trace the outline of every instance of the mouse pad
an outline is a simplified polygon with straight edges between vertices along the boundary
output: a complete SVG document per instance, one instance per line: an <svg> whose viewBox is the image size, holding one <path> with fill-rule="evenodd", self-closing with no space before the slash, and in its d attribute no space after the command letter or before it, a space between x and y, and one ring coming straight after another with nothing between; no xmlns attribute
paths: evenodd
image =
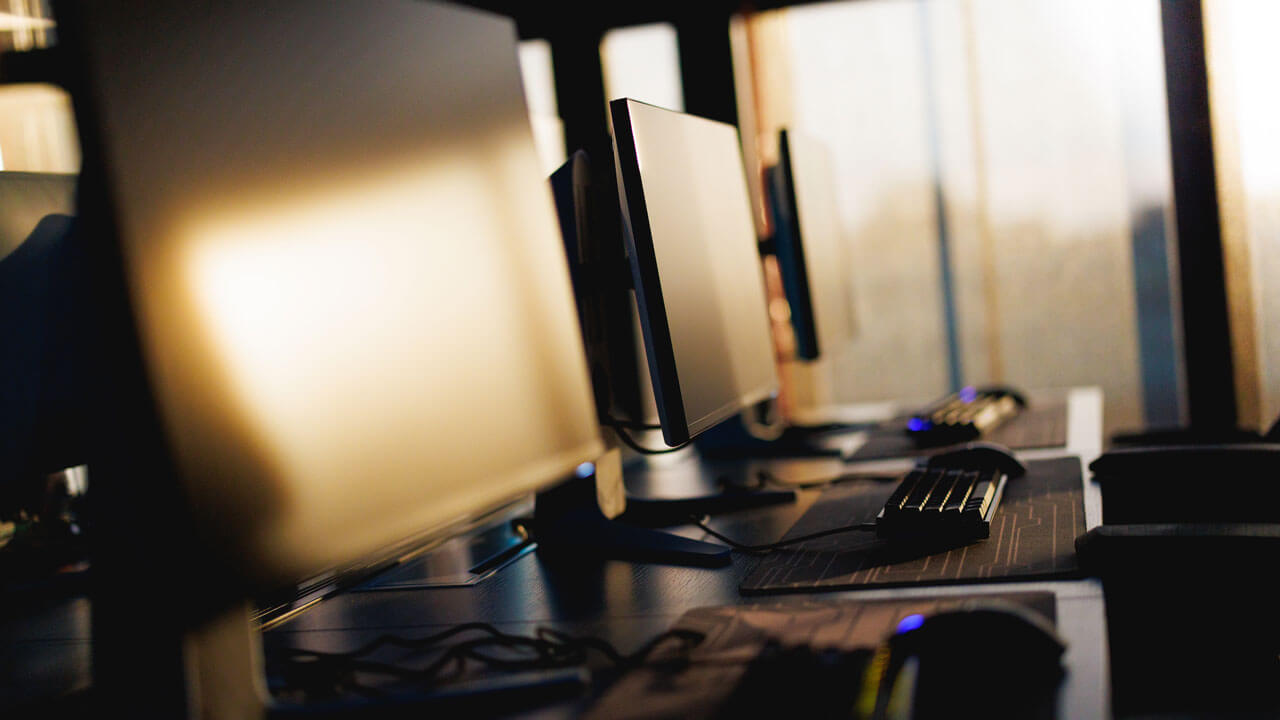
<svg viewBox="0 0 1280 720"><path fill-rule="evenodd" d="M714 718L754 658L770 640L787 646L802 645L846 651L877 648L896 628L901 619L914 614L929 615L974 602L1016 604L1040 614L1051 623L1056 622L1056 602L1052 592L1040 591L1012 593L966 593L943 597L863 601L845 600L788 599L750 605L697 608L686 612L672 628L702 633L705 638L685 654L680 654L678 641L659 646L650 657L653 662L629 672L612 685L587 712L585 718Z"/></svg>
<svg viewBox="0 0 1280 720"><path fill-rule="evenodd" d="M988 432L981 440L997 443L1012 449L1024 449L1065 447L1067 442L1067 404L1063 402L1038 403L1025 409L1016 416ZM945 448L934 447L920 448L903 430L910 416L905 415L886 422L878 428L869 432L867 441L845 459L849 461L859 461L918 456L931 454Z"/></svg>
<svg viewBox="0 0 1280 720"><path fill-rule="evenodd" d="M851 532L816 539L766 554L739 586L742 593L792 592L987 580L1075 577L1081 575L1073 540L1085 532L1081 463L1076 457L1027 462L1027 475L1009 480L999 507L992 521L990 538L949 550L925 554L877 538L874 532ZM873 521L896 484L852 482L828 487L783 538L804 535L831 528Z"/></svg>

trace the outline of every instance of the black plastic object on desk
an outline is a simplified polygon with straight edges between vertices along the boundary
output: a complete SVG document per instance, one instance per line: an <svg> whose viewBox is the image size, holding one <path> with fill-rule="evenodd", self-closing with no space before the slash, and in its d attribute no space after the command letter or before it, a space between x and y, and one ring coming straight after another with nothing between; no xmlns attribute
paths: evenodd
<svg viewBox="0 0 1280 720"><path fill-rule="evenodd" d="M1273 569L1280 558L1280 525L1273 523L1145 523L1105 524L1089 531L1075 541L1083 569L1101 579L1105 597L1113 705L1115 717L1280 717L1280 698L1274 691L1280 653L1280 616L1275 611L1276 595Z"/></svg>
<svg viewBox="0 0 1280 720"><path fill-rule="evenodd" d="M1217 428L1184 427L1162 428L1155 428L1142 431L1116 433L1111 438L1112 446L1143 447L1257 443L1280 443L1280 417L1265 432L1261 433L1253 430L1235 427Z"/></svg>
<svg viewBox="0 0 1280 720"><path fill-rule="evenodd" d="M871 428L869 424L854 424L836 423L808 426L786 426L774 438L764 439L753 435L741 418L733 418L702 433L694 442L702 456L710 458L740 458L744 457L763 458L842 458L845 454L845 446L849 434Z"/></svg>
<svg viewBox="0 0 1280 720"><path fill-rule="evenodd" d="M876 529L879 537L899 542L945 547L990 537L990 524L998 508L1008 478L1025 475L1026 469L1009 450L992 443L971 443L956 449L931 456L903 478L877 518Z"/></svg>
<svg viewBox="0 0 1280 720"><path fill-rule="evenodd" d="M1018 604L984 600L970 600L960 606L933 614L904 618L897 632L888 640L889 654L885 670L891 692L904 684L911 693L910 716L914 720L972 717L1020 719L1053 718L1056 691L1064 676L1061 658L1067 646L1051 623L1038 614ZM995 680L995 686L984 692L977 690Z"/></svg>
<svg viewBox="0 0 1280 720"><path fill-rule="evenodd" d="M990 537L990 523L997 510L1008 477L998 470L935 470L914 470L905 477L890 497L877 519L876 530L878 536L891 541L942 547L983 539Z"/></svg>
<svg viewBox="0 0 1280 720"><path fill-rule="evenodd" d="M1280 651L1280 621L1276 617L1273 568L1280 557L1280 443L1253 442L1232 444L1187 444L1115 449L1104 454L1089 465L1101 490L1104 524L1076 539L1081 566L1102 580L1106 600L1115 710L1118 716L1175 714L1213 716L1230 715L1274 717L1280 705L1273 691Z"/></svg>
<svg viewBox="0 0 1280 720"><path fill-rule="evenodd" d="M964 444L930 455L923 465L929 469L999 470L1011 477L1020 477L1026 473L1026 467L1020 462L1009 448L997 443L978 441Z"/></svg>
<svg viewBox="0 0 1280 720"><path fill-rule="evenodd" d="M1280 522L1280 443L1246 443L1242 444L1165 446L1150 448L1125 448L1109 451L1093 461L1089 467L1102 492L1103 520L1105 524L1204 522Z"/></svg>

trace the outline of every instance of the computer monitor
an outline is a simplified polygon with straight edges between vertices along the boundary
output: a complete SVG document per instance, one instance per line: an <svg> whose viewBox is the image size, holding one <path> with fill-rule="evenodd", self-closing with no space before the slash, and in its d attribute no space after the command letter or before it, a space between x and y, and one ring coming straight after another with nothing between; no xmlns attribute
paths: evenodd
<svg viewBox="0 0 1280 720"><path fill-rule="evenodd" d="M782 129L779 134L779 163L768 170L769 204L774 222L774 247L790 312L798 360L814 360L849 343L855 335L849 280L850 269L843 243L834 176L827 149L816 139L795 130Z"/></svg>
<svg viewBox="0 0 1280 720"><path fill-rule="evenodd" d="M644 342L664 440L673 447L777 394L778 378L760 259L737 130L731 125L623 98L610 102L621 206Z"/></svg>
<svg viewBox="0 0 1280 720"><path fill-rule="evenodd" d="M551 177L579 312L582 334L596 396L596 410L606 427L604 438L610 449L595 462L595 475L566 483L538 495L533 528L540 553L715 567L731 562L728 546L694 540L654 528L686 523L689 517L795 501L794 491L723 492L683 497L635 497L626 492L621 444L646 449L632 438L629 431L651 427L649 407L654 405L637 358L643 351L635 326L629 267L625 256L614 172L607 157L594 163L584 150L577 150ZM635 459L625 464L639 470Z"/></svg>
<svg viewBox="0 0 1280 720"><path fill-rule="evenodd" d="M585 150L578 149L550 177L578 308L580 323L600 416L644 421L647 407L640 381L642 349L638 347L633 302L627 289L632 281L623 240L613 171L608 158L591 158Z"/></svg>
<svg viewBox="0 0 1280 720"><path fill-rule="evenodd" d="M538 162L521 87L514 23L478 10L412 0L181 3L118 1L58 5L59 37L72 58L73 94L85 155L82 218L94 246L103 332L98 441L90 462L96 500L94 569L102 581L94 601L95 684L113 701L159 707L169 717L166 699L212 716L252 715L252 639L243 605L258 593L400 550L565 477L603 451L551 194Z"/></svg>

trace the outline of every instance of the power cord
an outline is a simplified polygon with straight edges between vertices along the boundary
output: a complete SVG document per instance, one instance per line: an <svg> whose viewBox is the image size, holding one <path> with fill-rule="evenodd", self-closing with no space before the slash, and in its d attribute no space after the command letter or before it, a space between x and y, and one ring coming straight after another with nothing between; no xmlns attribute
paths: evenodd
<svg viewBox="0 0 1280 720"><path fill-rule="evenodd" d="M647 455L653 455L673 453L683 449L691 443L686 442L674 447L659 449L647 448L639 444L630 434L627 430L634 429L660 429L661 426L621 421L611 418L601 419L600 424L613 429L623 443L636 452Z"/></svg>
<svg viewBox="0 0 1280 720"><path fill-rule="evenodd" d="M736 550L755 553L766 553L773 550L801 543L806 541L838 534L860 531L874 531L877 527L875 522L838 527L818 532L765 544L754 545L739 542L720 533L711 527L706 521L706 517L691 516L691 523Z"/></svg>
<svg viewBox="0 0 1280 720"><path fill-rule="evenodd" d="M463 675L469 662L488 668L509 671L552 670L584 665L593 651L621 670L642 665L657 648L673 640L680 640L675 657L683 656L706 637L695 631L679 629L670 630L653 638L633 654L624 655L604 639L588 636L576 636L545 627L538 628L532 637L508 634L487 623L474 622L462 624L423 638L407 638L387 633L353 650L345 652L325 652L295 648L282 649L282 672L287 682L285 692L300 692L327 697L349 691L368 696L380 695L382 690L359 681L359 674L387 676L428 686ZM368 655L386 646L417 652L440 651L439 656L421 668L364 659ZM446 640L469 633L480 633L479 637L471 637L440 647Z"/></svg>
<svg viewBox="0 0 1280 720"><path fill-rule="evenodd" d="M827 479L803 482L789 482L781 479L767 470L759 469L755 471L751 482L737 483L723 477L718 480L723 487L746 490L761 490L771 487L779 489L797 490L820 489L849 482L865 481L876 482L894 482L902 480L902 473L890 475L850 473Z"/></svg>

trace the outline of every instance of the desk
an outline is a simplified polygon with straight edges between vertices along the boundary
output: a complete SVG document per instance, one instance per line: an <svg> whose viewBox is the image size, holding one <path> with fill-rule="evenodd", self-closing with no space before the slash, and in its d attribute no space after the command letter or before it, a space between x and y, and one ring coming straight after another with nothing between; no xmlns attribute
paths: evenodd
<svg viewBox="0 0 1280 720"><path fill-rule="evenodd" d="M508 632L530 634L539 626L604 637L626 653L670 627L684 612L695 607L761 602L761 597L743 598L737 586L758 560L736 552L729 568L701 569L610 561L563 565L531 553L520 558L490 578L473 587L348 592L329 599L265 634L268 649L291 646L321 651L348 651L385 632L411 637L425 636L459 623L484 620ZM1051 590L1057 597L1059 630L1070 645L1064 661L1070 671L1059 697L1059 718L1101 718L1110 715L1107 637L1101 584L1095 580L1082 580L917 587L814 594L822 599L876 599L942 596L961 593ZM900 461L847 465L835 460L760 460L707 464L688 454L653 458L647 471L629 474L629 488L653 496L690 494L708 490L716 473L767 469L776 477L799 482L838 475L852 468L895 471L905 465ZM1025 452L1025 458L1061 457L1065 453L1079 454L1086 464L1101 451L1101 393L1091 388L1070 391L1068 449ZM744 542L765 542L778 539L818 496L819 490L808 490L792 505L718 516L717 527ZM1101 509L1093 483L1086 483L1086 524L1091 528L1101 521ZM695 528L679 528L680 535L716 542Z"/></svg>
<svg viewBox="0 0 1280 720"><path fill-rule="evenodd" d="M411 637L426 635L465 621L486 621L510 632L528 634L540 625L604 637L624 651L632 651L676 621L683 612L696 607L761 601L739 595L738 585L757 559L736 553L729 568L705 569L612 562L561 565L531 552L479 584L470 587L340 593L264 633L267 650L289 647L336 651L349 650L385 632ZM1101 585L1097 580L1081 580L901 588L825 593L814 597L861 599L931 597L958 593L1051 590L1057 597L1059 631L1070 643L1064 660L1069 672L1059 698L1061 718L1102 718L1111 714L1107 638ZM89 605L85 598L74 598L0 622L0 642L5 649L0 667L0 707L81 689L89 685ZM1068 449L1025 453L1026 458L1079 454L1086 463L1101 451L1101 393L1093 389L1071 390ZM817 497L818 490L802 491L796 504L721 516L716 525L747 543L778 539ZM710 480L685 458L661 458L642 481L653 494L686 492ZM829 460L747 461L746 467L767 467L779 478L812 478L827 470L827 478L851 468ZM1089 528L1101 521L1100 503L1091 482L1086 484L1086 515ZM575 707L553 708L552 716L572 715ZM679 533L702 539L700 529L682 528ZM858 469L886 468L885 462Z"/></svg>
<svg viewBox="0 0 1280 720"><path fill-rule="evenodd" d="M625 652L639 648L647 639L667 629L688 609L708 605L737 604L761 598L742 599L736 587L755 559L736 557L732 567L712 570L639 565L610 561L589 569L559 570L549 567L534 554L523 557L483 584L470 588L349 593L331 599L266 635L267 646L285 645L323 651L347 651L387 631L409 637L429 635L461 622L483 620L511 633L531 634L538 626L548 626L570 632L604 637ZM1092 580L1054 582L1012 583L827 593L820 597L861 599L930 597L969 592L1000 592L1051 589L1057 598L1059 632L1070 642L1065 662L1070 671L1060 696L1060 718L1101 718L1109 715L1109 687L1105 617L1100 584ZM745 535L749 521L737 531Z"/></svg>

